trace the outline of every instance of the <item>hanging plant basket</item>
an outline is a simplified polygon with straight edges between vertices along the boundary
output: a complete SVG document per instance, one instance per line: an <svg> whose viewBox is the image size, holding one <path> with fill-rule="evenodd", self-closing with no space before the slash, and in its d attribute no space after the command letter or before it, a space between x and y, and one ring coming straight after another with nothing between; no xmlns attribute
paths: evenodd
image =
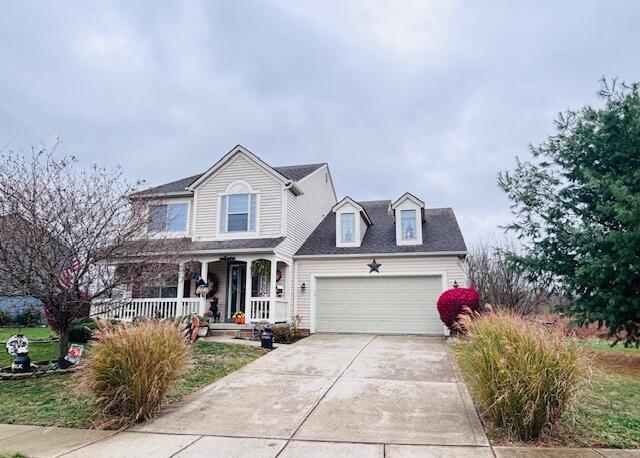
<svg viewBox="0 0 640 458"><path fill-rule="evenodd" d="M257 277L269 277L271 268L270 262L264 259L260 259L253 262L251 268L251 272L252 276Z"/></svg>

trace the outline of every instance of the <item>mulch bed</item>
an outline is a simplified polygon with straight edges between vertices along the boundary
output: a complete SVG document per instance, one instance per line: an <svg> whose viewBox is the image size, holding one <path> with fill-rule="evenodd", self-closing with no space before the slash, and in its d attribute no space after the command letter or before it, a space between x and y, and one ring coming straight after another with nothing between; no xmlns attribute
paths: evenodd
<svg viewBox="0 0 640 458"><path fill-rule="evenodd" d="M56 360L50 360L46 361L41 361L31 362L39 368L30 372L12 372L10 366L0 368L0 381L13 380L22 380L66 374L73 372L77 369L77 366L73 365L65 369L58 368L51 366L58 361Z"/></svg>
<svg viewBox="0 0 640 458"><path fill-rule="evenodd" d="M613 372L640 378L640 355L632 354L607 352L601 351L590 352L593 358L597 362L600 367L604 367Z"/></svg>

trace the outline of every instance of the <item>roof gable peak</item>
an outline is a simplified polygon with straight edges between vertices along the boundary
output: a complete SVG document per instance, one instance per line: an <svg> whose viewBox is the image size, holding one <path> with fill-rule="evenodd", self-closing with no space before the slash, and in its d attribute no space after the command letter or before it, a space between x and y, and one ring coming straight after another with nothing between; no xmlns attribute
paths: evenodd
<svg viewBox="0 0 640 458"><path fill-rule="evenodd" d="M235 158L241 156L245 157L252 162L270 174L283 183L288 184L286 183L292 182L272 167L263 161L256 155L241 145L238 144L233 148L197 179L186 188L191 191L192 191L199 187L203 182L226 164Z"/></svg>

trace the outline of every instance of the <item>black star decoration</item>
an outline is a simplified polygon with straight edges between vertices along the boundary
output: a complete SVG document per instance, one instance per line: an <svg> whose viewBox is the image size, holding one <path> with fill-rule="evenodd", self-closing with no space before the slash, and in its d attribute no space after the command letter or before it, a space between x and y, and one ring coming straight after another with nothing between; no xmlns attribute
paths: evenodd
<svg viewBox="0 0 640 458"><path fill-rule="evenodd" d="M378 272L379 274L379 269L381 265L382 264L377 263L375 259L373 259L372 263L368 264L367 264L370 269L370 273L374 272Z"/></svg>

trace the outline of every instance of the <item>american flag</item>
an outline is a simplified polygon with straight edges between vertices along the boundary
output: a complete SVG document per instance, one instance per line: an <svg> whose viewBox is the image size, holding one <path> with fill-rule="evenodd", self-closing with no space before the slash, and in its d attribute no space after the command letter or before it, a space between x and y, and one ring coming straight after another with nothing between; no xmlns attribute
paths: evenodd
<svg viewBox="0 0 640 458"><path fill-rule="evenodd" d="M61 285L65 288L69 288L73 285L75 277L75 272L79 269L81 265L78 260L74 260L70 265L61 272L59 280Z"/></svg>

